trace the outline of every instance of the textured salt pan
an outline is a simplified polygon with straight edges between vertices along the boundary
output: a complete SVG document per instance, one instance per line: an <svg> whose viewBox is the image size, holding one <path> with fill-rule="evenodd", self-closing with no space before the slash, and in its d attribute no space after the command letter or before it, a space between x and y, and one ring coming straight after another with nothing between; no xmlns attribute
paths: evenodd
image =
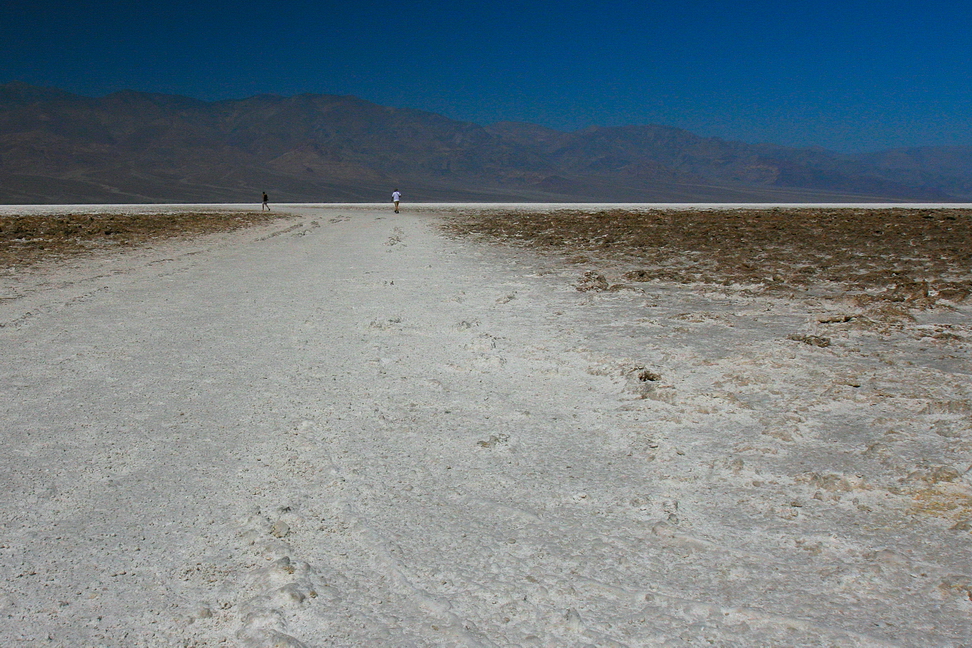
<svg viewBox="0 0 972 648"><path fill-rule="evenodd" d="M579 292L575 287L585 268L443 237L431 208L394 214L385 206L287 206L298 220L2 277L0 320L2 436L0 510L0 644L75 646L933 646L972 645L972 443L968 307L920 314L916 323L876 332L842 320L839 306L659 284L613 293ZM829 347L804 343L826 335Z"/></svg>

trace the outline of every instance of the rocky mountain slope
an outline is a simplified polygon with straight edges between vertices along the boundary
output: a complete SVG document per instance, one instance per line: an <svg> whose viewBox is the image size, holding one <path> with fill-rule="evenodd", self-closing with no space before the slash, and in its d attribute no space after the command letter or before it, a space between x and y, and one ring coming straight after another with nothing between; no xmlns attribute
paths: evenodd
<svg viewBox="0 0 972 648"><path fill-rule="evenodd" d="M697 136L684 130L660 126L595 127L568 133L528 124L504 123L482 126L416 110L384 107L351 96L303 95L284 97L263 95L240 100L208 102L183 97L125 91L94 99L56 90L14 83L0 85L0 203L140 202L249 202L266 190L276 202L384 201L396 185L409 201L776 201L959 200L972 198L972 147L904 150L856 156L840 155L822 150L747 144Z"/></svg>

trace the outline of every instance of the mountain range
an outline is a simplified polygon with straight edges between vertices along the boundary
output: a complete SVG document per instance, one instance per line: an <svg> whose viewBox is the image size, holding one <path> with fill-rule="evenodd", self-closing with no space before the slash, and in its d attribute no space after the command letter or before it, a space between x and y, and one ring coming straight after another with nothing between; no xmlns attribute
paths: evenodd
<svg viewBox="0 0 972 648"><path fill-rule="evenodd" d="M385 202L394 188L400 188L406 201L699 202L760 202L967 201L972 199L972 146L923 147L850 155L813 148L791 148L702 137L681 129L655 125L594 127L568 133L526 123L473 124L418 110L386 107L349 96L303 94L289 97L261 95L239 100L205 101L178 96L124 91L93 98L16 82L0 85L0 204L99 203L256 202L265 190L274 202Z"/></svg>

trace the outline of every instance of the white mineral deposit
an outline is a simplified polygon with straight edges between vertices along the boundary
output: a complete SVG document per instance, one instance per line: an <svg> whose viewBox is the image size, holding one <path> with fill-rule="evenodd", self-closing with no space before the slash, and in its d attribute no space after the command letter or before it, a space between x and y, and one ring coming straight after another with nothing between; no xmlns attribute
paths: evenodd
<svg viewBox="0 0 972 648"><path fill-rule="evenodd" d="M84 647L657 646L972 646L972 385L970 304L927 311L886 330L860 326L851 305L833 300L772 297L733 287L650 282L615 291L577 290L594 267L445 234L437 227L448 208L407 204L396 216L387 205L273 205L291 218L253 228L5 271L0 285L0 645Z"/></svg>

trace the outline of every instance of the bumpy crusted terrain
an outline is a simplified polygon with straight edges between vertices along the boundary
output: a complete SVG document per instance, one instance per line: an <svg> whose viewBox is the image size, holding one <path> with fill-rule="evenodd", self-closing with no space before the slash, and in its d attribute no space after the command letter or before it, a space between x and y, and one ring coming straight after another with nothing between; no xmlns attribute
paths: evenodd
<svg viewBox="0 0 972 648"><path fill-rule="evenodd" d="M820 262L806 284L764 280L762 260L735 276L721 254L752 262L719 228L706 255L653 243L642 250L559 244L550 255L444 236L431 228L449 213L490 211L484 204L407 209L397 216L383 206L288 206L295 219L249 230L0 273L0 445L0 646L528 646L762 646L786 648L972 646L972 383L972 304L944 300L931 252L912 253L935 308L911 308L882 283L850 284L820 278L836 265ZM631 220L682 220L686 236L713 228L706 213L651 213ZM674 278L693 283L708 263L712 284L633 281L667 269ZM875 255L846 273L879 272L898 257ZM786 267L813 243L794 235ZM557 210L563 207L508 205L503 212ZM945 264L957 284L967 268ZM899 312L897 324L877 314L881 308ZM590 238L618 230L594 226ZM201 204L172 211L218 210Z"/></svg>
<svg viewBox="0 0 972 648"><path fill-rule="evenodd" d="M478 235L568 256L577 263L595 263L622 282L660 281L743 285L775 294L808 293L850 297L859 305L927 309L941 302L964 302L972 290L972 209L769 208L765 209L607 210L595 213L573 210L544 212L508 211L465 212L455 216L447 226L452 232ZM611 289L607 277L591 274L587 289Z"/></svg>
<svg viewBox="0 0 972 648"><path fill-rule="evenodd" d="M0 216L0 268L32 265L42 260L59 259L111 248L142 245L157 240L226 231L268 222L281 217L279 213L209 211L169 212L163 213L83 213Z"/></svg>

